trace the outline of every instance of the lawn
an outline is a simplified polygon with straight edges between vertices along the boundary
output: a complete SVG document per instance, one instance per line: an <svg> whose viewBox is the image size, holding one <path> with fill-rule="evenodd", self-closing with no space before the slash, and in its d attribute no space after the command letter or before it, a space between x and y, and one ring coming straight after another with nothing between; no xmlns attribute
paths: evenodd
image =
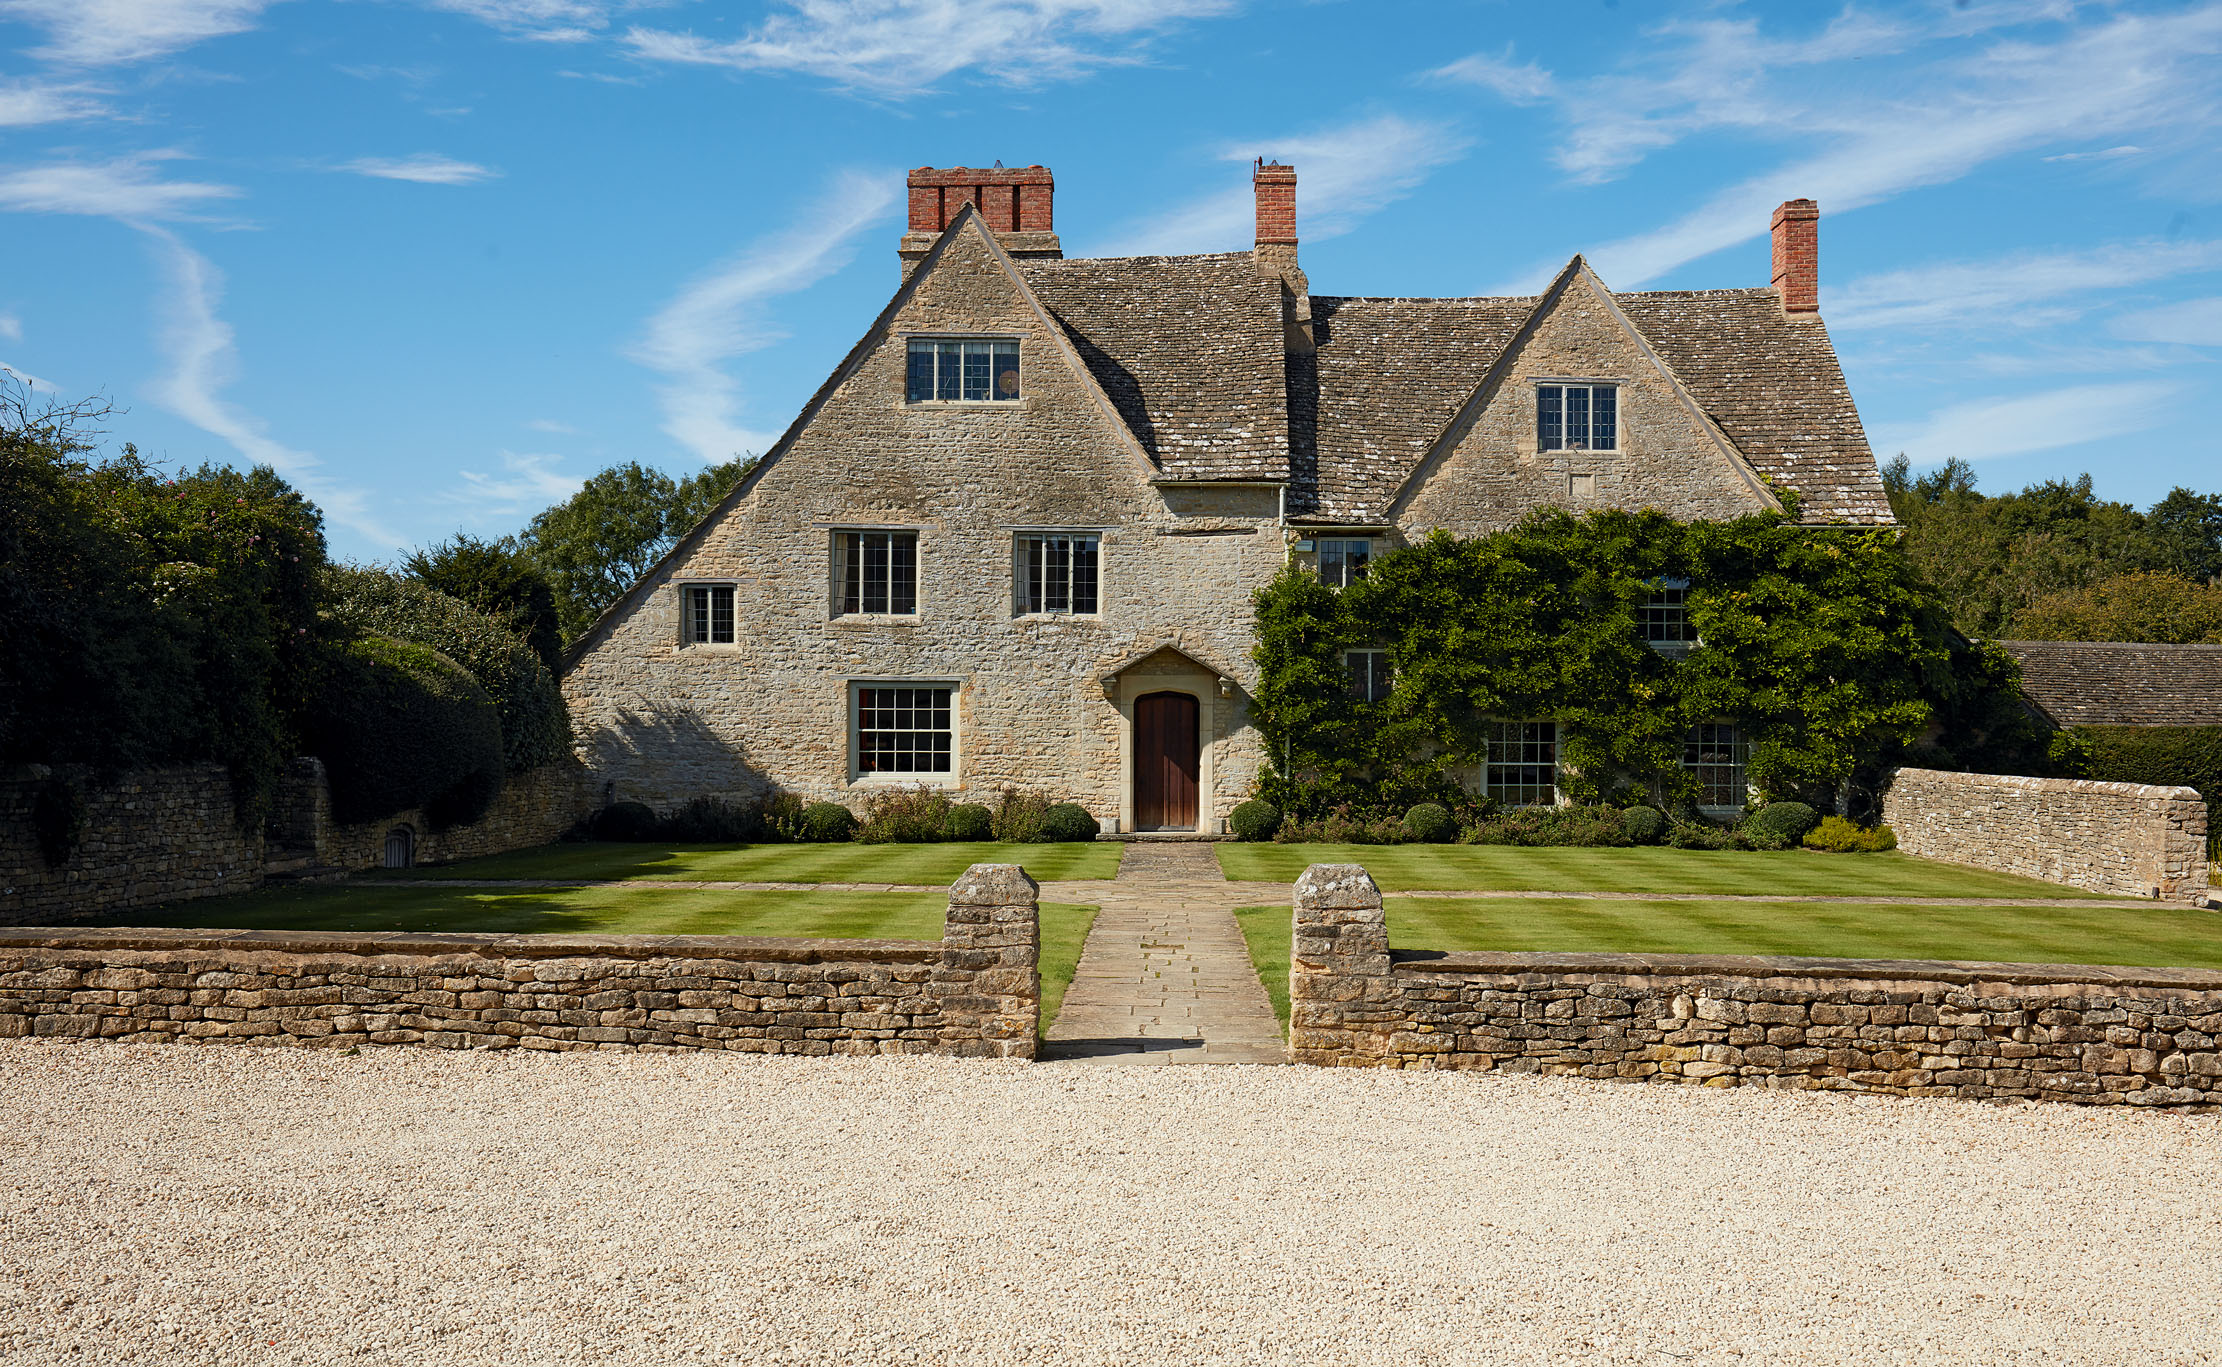
<svg viewBox="0 0 2222 1367"><path fill-rule="evenodd" d="M750 882L852 882L947 886L975 863L1019 863L1039 882L1115 878L1122 846L1111 841L1046 844L960 843L908 844L764 844L681 846L656 843L591 843L554 844L449 864L379 872L374 876L399 879L636 879Z"/></svg>
<svg viewBox="0 0 2222 1367"><path fill-rule="evenodd" d="M133 924L204 928L558 934L744 935L819 938L941 939L947 898L935 893L816 893L773 891L632 890L597 888L499 891L384 884L296 887L183 903L133 914ZM1073 974L1097 908L1044 902L1041 915L1042 1030L1048 1029Z"/></svg>
<svg viewBox="0 0 2222 1367"><path fill-rule="evenodd" d="M1591 952L1595 951L2061 963L2222 969L2222 914L2161 909L2145 904L2082 907L1853 905L1801 903L1538 899L1398 899L1386 903L1391 946L1397 950ZM1286 1025L1291 913L1287 906L1241 908L1236 914L1260 977Z"/></svg>
<svg viewBox="0 0 2222 1367"><path fill-rule="evenodd" d="M1682 850L1656 847L1592 848L1425 845L1378 846L1223 843L1215 846L1224 873L1236 881L1292 882L1312 863L1361 863L1385 891L1444 890L1544 891L1716 895L2025 898L2096 898L2096 894L2051 883L1897 854L1830 855L1800 850L1772 852Z"/></svg>

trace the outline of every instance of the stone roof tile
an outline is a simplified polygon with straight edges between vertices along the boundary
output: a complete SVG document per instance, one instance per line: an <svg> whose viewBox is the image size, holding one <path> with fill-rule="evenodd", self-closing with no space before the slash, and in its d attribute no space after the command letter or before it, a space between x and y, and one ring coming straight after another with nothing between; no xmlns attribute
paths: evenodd
<svg viewBox="0 0 2222 1367"><path fill-rule="evenodd" d="M2062 725L2197 726L2222 725L2222 645L2179 645L2097 642L1998 641L2022 665L2024 694Z"/></svg>

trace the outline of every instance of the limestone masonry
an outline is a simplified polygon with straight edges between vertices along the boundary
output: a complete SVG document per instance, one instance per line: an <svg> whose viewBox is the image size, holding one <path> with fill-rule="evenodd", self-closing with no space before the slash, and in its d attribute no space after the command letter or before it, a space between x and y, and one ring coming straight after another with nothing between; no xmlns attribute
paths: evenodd
<svg viewBox="0 0 2222 1367"><path fill-rule="evenodd" d="M1883 814L1905 852L2109 893L2204 905L2211 894L2206 854L2207 810L2199 792L2190 788L1948 772L1908 768L1897 771L1884 797Z"/></svg>
<svg viewBox="0 0 2222 1367"><path fill-rule="evenodd" d="M739 937L446 935L147 930L0 931L0 1036L319 1046L406 1044L454 1048L724 1050L794 1054L931 1054L1032 1059L1039 1011L1037 886L1016 865L978 865L952 886L943 941L804 940Z"/></svg>
<svg viewBox="0 0 2222 1367"><path fill-rule="evenodd" d="M1414 954L1389 951L1379 891L1359 865L1315 865L1296 885L1291 963L1291 1060L1306 1064L1536 1072L1621 1080L2148 1106L2222 1105L2222 974L2177 969L1616 954Z"/></svg>

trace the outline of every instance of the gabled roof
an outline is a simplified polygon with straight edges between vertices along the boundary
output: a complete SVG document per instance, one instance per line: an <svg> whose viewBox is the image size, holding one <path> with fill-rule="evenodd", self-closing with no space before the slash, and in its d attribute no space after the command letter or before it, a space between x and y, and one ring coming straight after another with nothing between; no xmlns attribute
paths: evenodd
<svg viewBox="0 0 2222 1367"><path fill-rule="evenodd" d="M1017 268L1058 323L1166 480L1286 479L1290 471L1280 282L1259 276L1250 252L1214 255L1019 261Z"/></svg>
<svg viewBox="0 0 2222 1367"><path fill-rule="evenodd" d="M2095 642L1998 641L2022 665L2024 694L2060 725L2197 726L2222 725L2222 645L2177 645Z"/></svg>

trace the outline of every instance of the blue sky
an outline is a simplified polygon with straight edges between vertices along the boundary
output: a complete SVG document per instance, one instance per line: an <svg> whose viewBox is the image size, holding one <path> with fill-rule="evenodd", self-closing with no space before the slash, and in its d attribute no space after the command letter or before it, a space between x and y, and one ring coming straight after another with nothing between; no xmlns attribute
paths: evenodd
<svg viewBox="0 0 2222 1367"><path fill-rule="evenodd" d="M379 560L462 529L503 534L602 466L634 458L678 472L771 442L895 288L907 167L1045 163L1058 174L1056 221L1068 255L1244 249L1251 239L1247 162L1259 154L1297 164L1303 264L1321 294L1452 295L1527 292L1580 250L1614 289L1764 285L1769 210L1789 196L1820 200L1823 306L1879 456L1973 460L1988 490L2090 470L2104 495L2147 505L2176 484L2222 491L2213 413L2222 391L2222 3L1615 4L1241 3L1236 0L786 0L730 5L629 0L0 0L0 362L68 398L100 392L123 408L109 430L165 463L270 462L320 501L339 554Z"/></svg>

